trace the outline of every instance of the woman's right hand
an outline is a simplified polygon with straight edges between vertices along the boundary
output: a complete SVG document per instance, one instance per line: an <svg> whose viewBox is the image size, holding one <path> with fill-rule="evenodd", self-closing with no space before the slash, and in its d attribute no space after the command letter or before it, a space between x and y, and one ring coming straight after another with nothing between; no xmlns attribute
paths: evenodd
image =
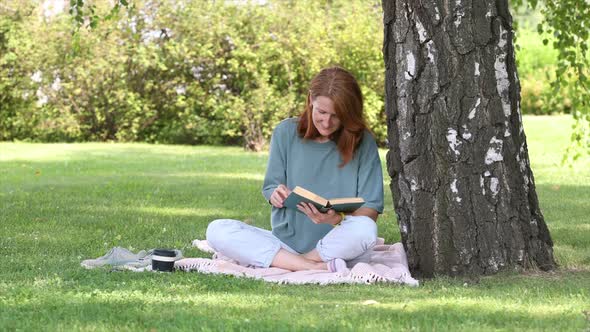
<svg viewBox="0 0 590 332"><path fill-rule="evenodd" d="M285 207L283 205L284 201L291 191L285 185L281 184L274 190L274 191L271 196L269 201L271 205L272 205L277 208L281 208Z"/></svg>

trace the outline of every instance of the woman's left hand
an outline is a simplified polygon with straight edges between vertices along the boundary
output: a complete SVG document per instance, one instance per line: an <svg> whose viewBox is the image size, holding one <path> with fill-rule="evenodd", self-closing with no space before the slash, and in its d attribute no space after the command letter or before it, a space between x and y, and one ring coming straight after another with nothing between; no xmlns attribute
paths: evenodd
<svg viewBox="0 0 590 332"><path fill-rule="evenodd" d="M313 204L302 202L297 206L299 211L303 212L306 215L316 224L326 224L335 225L341 221L342 217L338 214L332 208L325 213L320 212Z"/></svg>

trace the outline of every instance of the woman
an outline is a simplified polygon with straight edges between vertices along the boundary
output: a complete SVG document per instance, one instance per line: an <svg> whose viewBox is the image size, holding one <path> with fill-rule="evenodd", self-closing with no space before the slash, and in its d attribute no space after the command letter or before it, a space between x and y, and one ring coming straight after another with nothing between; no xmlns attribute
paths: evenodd
<svg viewBox="0 0 590 332"><path fill-rule="evenodd" d="M221 219L213 221L207 228L207 239L211 247L226 256L236 260L241 264L262 267L277 267L295 271L316 269L333 271L343 271L347 269L345 261L356 258L374 246L377 238L376 219L383 210L383 181L380 161L375 140L368 130L363 117L363 99L359 85L350 73L338 66L322 70L311 82L304 112L300 117L284 120L274 130L271 141L270 154L262 192L272 206L271 217L272 232L251 226L236 220ZM365 201L364 205L349 215L340 214L332 210L322 214L312 204L300 203L297 210L283 207L283 202L295 186L300 186L324 197L362 197Z"/></svg>

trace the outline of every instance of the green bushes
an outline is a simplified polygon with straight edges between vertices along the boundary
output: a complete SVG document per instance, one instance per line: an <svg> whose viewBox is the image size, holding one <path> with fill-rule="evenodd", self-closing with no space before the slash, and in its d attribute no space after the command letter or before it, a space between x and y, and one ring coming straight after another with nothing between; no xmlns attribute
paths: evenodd
<svg viewBox="0 0 590 332"><path fill-rule="evenodd" d="M555 76L557 51L549 45L544 45L542 40L546 37L541 36L528 25L525 24L517 29L518 41L520 48L517 52L518 70L520 78L521 88L521 109L524 114L533 114L540 115L544 114L569 113L572 111L572 101L570 97L571 91L563 90L556 92L551 86L551 82L555 80Z"/></svg>
<svg viewBox="0 0 590 332"><path fill-rule="evenodd" d="M139 141L173 143L242 144L257 151L265 145L274 126L283 118L298 115L302 109L309 80L322 68L329 65L340 65L350 69L359 79L366 96L368 120L381 142L385 139L384 123L381 12L379 1L331 1L310 1L277 1L267 5L196 1L179 4L155 1L132 8L116 19L103 22L93 31L82 30L73 40L67 14L40 19L38 7L20 20L12 19L8 36L16 61L3 63L2 72L14 67L24 73L21 86L7 109L2 111L0 140L78 141L93 140Z"/></svg>
<svg viewBox="0 0 590 332"><path fill-rule="evenodd" d="M273 128L283 118L298 115L303 107L309 80L322 68L331 65L340 65L352 71L359 80L365 97L367 119L379 142L385 142L386 124L384 112L384 67L382 57L382 16L380 0L321 0L273 1L263 5L234 1L138 2L112 19L102 22L92 31L82 30L73 36L71 20L67 13L47 16L37 2L32 1L1 8L0 21L0 140L69 141L136 141L190 144L241 144L250 149L259 150L266 144ZM554 56L539 57L540 51L549 55L551 48L523 42L538 39L534 33L519 38L522 48L518 54L522 88L522 113L542 114L567 111L567 94L560 93L557 100L543 77ZM96 1L97 11L106 13L111 5L106 1Z"/></svg>

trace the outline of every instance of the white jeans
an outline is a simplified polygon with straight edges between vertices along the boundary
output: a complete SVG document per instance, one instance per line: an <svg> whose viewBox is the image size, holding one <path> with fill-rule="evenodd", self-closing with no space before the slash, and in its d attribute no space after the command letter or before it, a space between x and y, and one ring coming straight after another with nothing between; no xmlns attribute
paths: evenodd
<svg viewBox="0 0 590 332"><path fill-rule="evenodd" d="M269 267L277 253L281 248L293 253L299 254L282 242L270 231L249 225L237 220L229 219L218 219L210 223L207 229L206 236L209 245L216 251L244 265L251 265L261 267ZM323 261L327 261L337 258L351 260L363 254L375 245L377 238L377 225L371 218L364 216L347 216L340 225L332 230L317 243L316 248Z"/></svg>

